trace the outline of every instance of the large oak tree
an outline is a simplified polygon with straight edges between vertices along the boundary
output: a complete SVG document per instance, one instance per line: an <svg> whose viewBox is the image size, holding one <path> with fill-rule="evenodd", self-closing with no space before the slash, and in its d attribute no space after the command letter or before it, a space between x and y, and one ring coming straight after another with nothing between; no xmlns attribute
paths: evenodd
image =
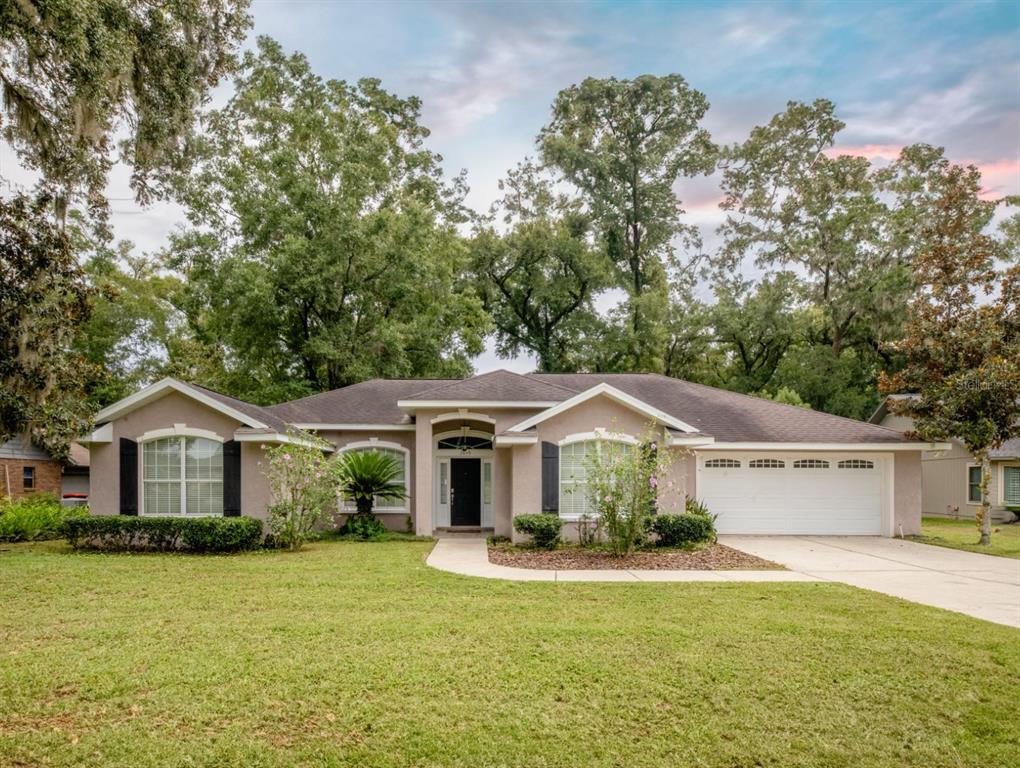
<svg viewBox="0 0 1020 768"><path fill-rule="evenodd" d="M675 189L679 179L709 173L715 168L716 149L701 122L709 107L706 97L676 74L659 77L646 74L631 80L589 78L560 92L554 102L552 119L539 136L544 162L557 168L578 189L602 237L603 245L617 270L617 284L627 292L626 304L612 316L620 326L613 348L604 349L594 367L641 371L662 372L668 341L667 330L671 291L684 293L693 282L701 250L697 228L683 222L683 207Z"/></svg>
<svg viewBox="0 0 1020 768"><path fill-rule="evenodd" d="M335 388L373 377L459 376L470 372L470 358L478 352L489 321L466 278L468 252L454 227L461 218L462 185L444 183L438 157L422 145L429 132L419 122L419 100L394 96L370 78L355 85L317 77L302 54L286 55L274 41L260 37L257 51L245 55L229 104L205 116L205 134L196 144L194 171L180 179L180 194L195 228L175 238L167 263L189 278L184 303L194 340L219 356L236 393L259 400ZM285 394L278 388L286 381L292 385Z"/></svg>

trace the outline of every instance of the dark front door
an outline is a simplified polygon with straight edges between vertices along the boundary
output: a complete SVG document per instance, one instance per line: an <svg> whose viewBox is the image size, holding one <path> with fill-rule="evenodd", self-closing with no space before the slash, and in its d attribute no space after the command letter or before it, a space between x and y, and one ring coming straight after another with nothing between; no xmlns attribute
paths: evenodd
<svg viewBox="0 0 1020 768"><path fill-rule="evenodd" d="M481 520L481 459L470 459L452 458L451 463L451 526L480 526Z"/></svg>

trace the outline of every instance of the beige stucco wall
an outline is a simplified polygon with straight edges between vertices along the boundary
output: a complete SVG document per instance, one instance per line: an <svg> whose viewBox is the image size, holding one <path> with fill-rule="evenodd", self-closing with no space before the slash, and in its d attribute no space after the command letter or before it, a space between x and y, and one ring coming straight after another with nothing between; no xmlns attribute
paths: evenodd
<svg viewBox="0 0 1020 768"><path fill-rule="evenodd" d="M407 489L409 496L406 502L406 512L376 512L379 518L390 531L407 531L415 503L416 487L415 432L406 430L380 430L376 431L356 430L324 430L316 434L335 446L338 452L351 443L377 442L383 444L393 444L407 449L409 463L407 477ZM348 517L338 509L332 518L332 525L339 528Z"/></svg>
<svg viewBox="0 0 1020 768"><path fill-rule="evenodd" d="M145 433L153 430L170 428L177 424L214 432L225 441L232 439L235 430L243 424L176 392L171 392L154 402L143 406L112 422L113 440L109 443L98 443L90 445L91 459L91 482L90 509L93 514L112 515L119 513L120 496L119 477L119 442L122 437L137 441ZM244 514L258 515L244 508L244 499L242 495L242 506ZM244 454L242 450L242 477L244 477ZM143 495L139 492L139 504Z"/></svg>
<svg viewBox="0 0 1020 768"><path fill-rule="evenodd" d="M949 451L937 452L926 451L922 455L922 510L924 515L958 518L973 518L980 506L967 501L967 468L974 463L971 455L959 441L953 440ZM1009 521L1015 516L1000 504L999 488L1001 471L999 463L994 462L988 495L992 501L992 518L994 522ZM908 417L888 413L881 421L882 426L904 431L913 430L913 421Z"/></svg>
<svg viewBox="0 0 1020 768"><path fill-rule="evenodd" d="M538 441L535 445L513 446L513 466L511 516L541 512L541 442L557 443L571 435L592 432L598 429L627 434L636 437L642 436L649 427L649 419L605 396L598 396L582 403L539 424L536 429ZM680 449L669 449L678 453L667 477L661 479L660 510L664 512L681 512L689 475L687 452ZM576 537L576 526L568 524L564 526L565 537ZM667 490L666 486L669 480L673 480L673 491Z"/></svg>
<svg viewBox="0 0 1020 768"><path fill-rule="evenodd" d="M918 535L921 531L922 493L921 451L901 451L894 453L893 502L893 535Z"/></svg>

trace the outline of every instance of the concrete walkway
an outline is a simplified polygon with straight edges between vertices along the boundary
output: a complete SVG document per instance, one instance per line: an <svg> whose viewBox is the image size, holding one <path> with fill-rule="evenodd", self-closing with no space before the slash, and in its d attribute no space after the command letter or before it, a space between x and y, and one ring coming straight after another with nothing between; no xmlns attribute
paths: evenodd
<svg viewBox="0 0 1020 768"><path fill-rule="evenodd" d="M601 582L675 582L708 581L722 582L753 581L759 582L818 581L816 577L792 571L773 570L769 571L734 570L545 570L510 567L489 563L486 540L481 538L440 537L426 561L430 567L463 575L519 581Z"/></svg>
<svg viewBox="0 0 1020 768"><path fill-rule="evenodd" d="M508 567L490 563L484 538L440 538L427 559L428 566L462 575L520 581L595 582L788 582L825 581L838 582L1020 628L1020 560L971 553L896 539L868 537L740 536L720 536L720 543L786 566L788 571L596 570L542 570Z"/></svg>
<svg viewBox="0 0 1020 768"><path fill-rule="evenodd" d="M1020 560L973 553L897 539L869 537L739 536L720 536L720 543L783 565L797 572L821 580L838 582L965 614L997 623L1020 628Z"/></svg>

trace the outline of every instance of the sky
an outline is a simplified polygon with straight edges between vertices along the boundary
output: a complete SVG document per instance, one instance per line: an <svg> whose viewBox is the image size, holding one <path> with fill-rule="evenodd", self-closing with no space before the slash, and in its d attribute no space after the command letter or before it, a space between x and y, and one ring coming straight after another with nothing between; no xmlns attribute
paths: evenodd
<svg viewBox="0 0 1020 768"><path fill-rule="evenodd" d="M1020 2L867 2L428 2L316 0L253 0L251 46L258 35L271 35L289 51L302 50L319 76L352 81L371 75L390 91L422 98L422 121L432 132L427 145L440 154L450 177L465 168L470 188L467 204L484 211L497 197L497 183L507 170L535 151L534 140L558 91L589 77L680 74L712 104L704 122L718 143L735 143L794 100L831 99L846 127L838 137L837 150L887 162L906 144L924 142L944 147L951 160L981 167L987 197L1020 194ZM148 251L157 250L185 217L169 203L142 209L132 202L126 168L117 168L109 185L115 234ZM690 223L699 225L709 246L722 217L716 178L682 181L676 188ZM490 347L474 364L479 372L503 367L524 372L533 368L532 359L500 360ZM0 172L9 179L29 184L32 175L18 169L8 148L0 148ZM230 95L227 85L215 95L218 102Z"/></svg>

